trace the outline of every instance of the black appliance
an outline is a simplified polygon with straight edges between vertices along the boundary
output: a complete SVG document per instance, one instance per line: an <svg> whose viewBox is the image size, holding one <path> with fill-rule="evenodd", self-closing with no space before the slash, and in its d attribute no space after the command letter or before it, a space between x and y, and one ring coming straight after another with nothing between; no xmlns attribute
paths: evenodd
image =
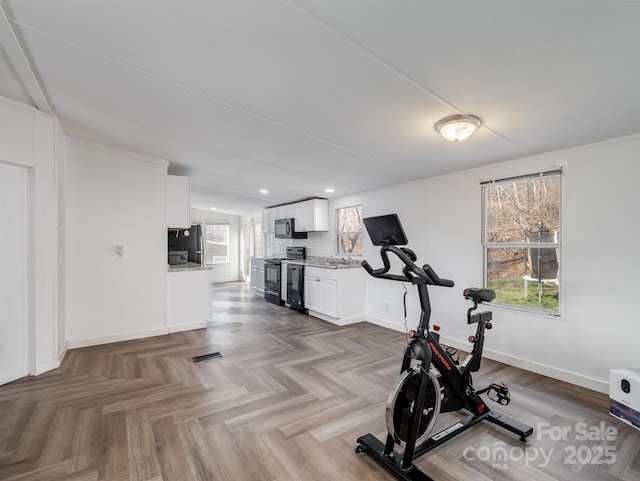
<svg viewBox="0 0 640 481"><path fill-rule="evenodd" d="M281 287L281 262L282 258L265 258L264 263L264 275L265 279L264 284L264 297L266 301L279 305L283 304L280 293Z"/></svg>
<svg viewBox="0 0 640 481"><path fill-rule="evenodd" d="M179 265L184 264L185 266L188 262L188 251L182 250L170 250L168 253L168 265Z"/></svg>
<svg viewBox="0 0 640 481"><path fill-rule="evenodd" d="M182 229L178 230L172 229L168 231L168 240L169 262L171 264L171 257L176 257L172 252L181 251L186 251L188 262L196 263L201 265L204 264L204 249L202 233L202 225L196 224L189 229Z"/></svg>
<svg viewBox="0 0 640 481"><path fill-rule="evenodd" d="M282 260L304 260L306 257L306 247L287 247L286 252L286 257L279 257L265 258L264 263L264 274L265 278L264 293L266 301L279 305L283 304L281 293L281 264Z"/></svg>
<svg viewBox="0 0 640 481"><path fill-rule="evenodd" d="M307 239L307 232L295 232L295 218L285 218L283 219L275 219L275 238L286 239Z"/></svg>
<svg viewBox="0 0 640 481"><path fill-rule="evenodd" d="M292 309L307 313L307 310L304 306L304 265L299 264L289 263L287 266L287 302Z"/></svg>

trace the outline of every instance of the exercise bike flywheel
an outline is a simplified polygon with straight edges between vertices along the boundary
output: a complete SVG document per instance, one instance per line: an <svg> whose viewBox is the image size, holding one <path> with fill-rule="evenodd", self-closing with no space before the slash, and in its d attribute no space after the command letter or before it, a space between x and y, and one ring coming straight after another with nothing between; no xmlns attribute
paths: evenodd
<svg viewBox="0 0 640 481"><path fill-rule="evenodd" d="M387 430L398 443L406 443L411 425L411 417L414 412L420 376L420 370L407 369L401 374L389 395L385 415ZM433 372L429 371L427 377L427 385L424 405L420 416L416 444L419 445L427 439L434 425L441 406L441 390L439 382Z"/></svg>

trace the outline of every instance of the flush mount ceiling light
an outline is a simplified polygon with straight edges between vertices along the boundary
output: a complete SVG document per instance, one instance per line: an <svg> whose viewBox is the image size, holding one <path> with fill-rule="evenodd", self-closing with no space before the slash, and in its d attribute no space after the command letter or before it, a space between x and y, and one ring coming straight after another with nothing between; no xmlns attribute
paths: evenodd
<svg viewBox="0 0 640 481"><path fill-rule="evenodd" d="M481 125L480 119L474 116L468 115L452 115L441 120L435 124L435 127L445 139L454 142L458 142L464 140L474 133L477 128Z"/></svg>

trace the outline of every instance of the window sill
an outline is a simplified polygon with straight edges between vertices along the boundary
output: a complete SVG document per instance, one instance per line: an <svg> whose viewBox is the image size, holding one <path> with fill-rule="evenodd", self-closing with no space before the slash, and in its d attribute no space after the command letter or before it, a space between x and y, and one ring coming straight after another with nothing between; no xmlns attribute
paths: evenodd
<svg viewBox="0 0 640 481"><path fill-rule="evenodd" d="M526 307L492 302L492 303L484 305L489 307L494 310L519 313L531 315L536 317L545 318L564 319L565 316L560 312L546 311L548 310L530 308Z"/></svg>

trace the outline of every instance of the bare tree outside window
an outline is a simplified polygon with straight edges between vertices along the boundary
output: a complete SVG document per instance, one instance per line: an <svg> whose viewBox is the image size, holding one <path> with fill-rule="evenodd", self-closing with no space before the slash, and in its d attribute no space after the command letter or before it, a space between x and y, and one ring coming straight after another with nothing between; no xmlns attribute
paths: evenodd
<svg viewBox="0 0 640 481"><path fill-rule="evenodd" d="M560 213L560 196L561 179L559 173L553 172L523 178L487 183L483 184L484 206L484 225L485 285L496 291L496 302L557 313L559 309Z"/></svg>
<svg viewBox="0 0 640 481"><path fill-rule="evenodd" d="M336 209L337 232L337 254L362 255L362 232L363 228L362 215L362 206L353 206L349 207Z"/></svg>

